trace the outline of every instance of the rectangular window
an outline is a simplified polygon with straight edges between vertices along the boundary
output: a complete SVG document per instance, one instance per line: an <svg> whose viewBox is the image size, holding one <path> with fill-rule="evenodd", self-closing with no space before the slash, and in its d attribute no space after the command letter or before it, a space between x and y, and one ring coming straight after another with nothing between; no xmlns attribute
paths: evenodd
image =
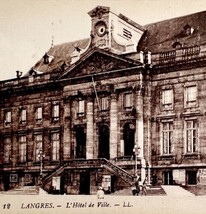
<svg viewBox="0 0 206 214"><path fill-rule="evenodd" d="M56 105L53 105L52 115L53 114L52 116L54 121L58 121L59 119L59 104L54 104Z"/></svg>
<svg viewBox="0 0 206 214"><path fill-rule="evenodd" d="M20 122L21 124L25 124L26 122L26 115L27 117L26 113L26 109L21 109L20 114Z"/></svg>
<svg viewBox="0 0 206 214"><path fill-rule="evenodd" d="M186 121L186 153L193 153L198 151L198 141L197 143L198 136L197 121L193 120L189 121Z"/></svg>
<svg viewBox="0 0 206 214"><path fill-rule="evenodd" d="M171 108L173 105L173 90L171 89L165 89L167 90L163 90L162 93L162 103L164 108Z"/></svg>
<svg viewBox="0 0 206 214"><path fill-rule="evenodd" d="M78 115L84 115L85 111L85 100L79 100L78 103Z"/></svg>
<svg viewBox="0 0 206 214"><path fill-rule="evenodd" d="M195 105L196 105L197 97L197 86L188 86L187 88L186 86L185 93L186 107L191 107Z"/></svg>
<svg viewBox="0 0 206 214"><path fill-rule="evenodd" d="M43 143L42 138L42 134L36 134L35 137L35 159L34 157L35 161L36 162L40 161L40 156L42 152L42 147Z"/></svg>
<svg viewBox="0 0 206 214"><path fill-rule="evenodd" d="M6 111L5 114L5 124L6 126L10 126L11 124L11 111Z"/></svg>
<svg viewBox="0 0 206 214"><path fill-rule="evenodd" d="M124 96L124 108L132 108L133 104L133 98L132 93L126 93Z"/></svg>
<svg viewBox="0 0 206 214"><path fill-rule="evenodd" d="M172 153L172 149L173 135L173 123L171 122L166 122L161 125L163 125L162 138L163 139L162 142L162 154L170 154Z"/></svg>
<svg viewBox="0 0 206 214"><path fill-rule="evenodd" d="M60 144L60 140L59 133L53 133L51 137L52 141L52 160L54 161L58 161L59 159L59 157L60 153L59 155Z"/></svg>
<svg viewBox="0 0 206 214"><path fill-rule="evenodd" d="M19 141L19 158L20 162L26 162L27 147L26 142L26 136L20 136Z"/></svg>
<svg viewBox="0 0 206 214"><path fill-rule="evenodd" d="M11 158L11 138L7 137L9 138L5 138L4 141L4 163L9 163Z"/></svg>
<svg viewBox="0 0 206 214"><path fill-rule="evenodd" d="M37 107L36 110L36 122L41 122L42 120L42 107Z"/></svg>
<svg viewBox="0 0 206 214"><path fill-rule="evenodd" d="M109 109L109 102L108 97L102 97L100 101L101 109L101 111L105 111Z"/></svg>

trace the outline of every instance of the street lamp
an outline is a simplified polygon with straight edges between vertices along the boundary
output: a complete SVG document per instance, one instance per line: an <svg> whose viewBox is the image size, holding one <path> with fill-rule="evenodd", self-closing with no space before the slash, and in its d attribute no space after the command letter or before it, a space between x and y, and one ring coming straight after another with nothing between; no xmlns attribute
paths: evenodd
<svg viewBox="0 0 206 214"><path fill-rule="evenodd" d="M40 186L42 183L43 169L43 159L45 156L43 153L42 149L40 149L39 152L38 156L40 161Z"/></svg>
<svg viewBox="0 0 206 214"><path fill-rule="evenodd" d="M137 158L140 153L141 148L139 147L135 144L133 150L135 157L135 175L137 179Z"/></svg>

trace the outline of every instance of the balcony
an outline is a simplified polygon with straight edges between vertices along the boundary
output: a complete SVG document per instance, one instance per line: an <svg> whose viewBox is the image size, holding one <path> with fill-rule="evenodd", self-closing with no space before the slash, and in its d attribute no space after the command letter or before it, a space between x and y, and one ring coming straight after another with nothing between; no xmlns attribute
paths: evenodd
<svg viewBox="0 0 206 214"><path fill-rule="evenodd" d="M165 52L157 53L152 54L152 60L151 58L152 64L152 65L158 68L161 67L178 65L182 65L189 64L197 62L201 62L206 61L206 44L204 44L200 46L196 45L188 47L183 47L179 49L169 51Z"/></svg>

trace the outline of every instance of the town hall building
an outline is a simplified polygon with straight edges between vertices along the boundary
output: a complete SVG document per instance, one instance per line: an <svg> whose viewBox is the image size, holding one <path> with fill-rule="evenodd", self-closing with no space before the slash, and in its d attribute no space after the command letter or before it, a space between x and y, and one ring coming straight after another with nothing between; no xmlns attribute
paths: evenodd
<svg viewBox="0 0 206 214"><path fill-rule="evenodd" d="M0 186L2 190L8 190L20 186L28 186L39 185L50 193L73 194L95 194L99 185L108 193L133 185L137 175L143 181L146 177L149 183L154 183L168 185L176 184L185 185L193 185L206 184L206 111L206 30L204 21L206 17L206 11L141 26L122 14L115 14L109 7L98 6L87 13L91 18L91 34L85 39L53 46L41 58L23 77L18 70L15 78L0 82Z"/></svg>

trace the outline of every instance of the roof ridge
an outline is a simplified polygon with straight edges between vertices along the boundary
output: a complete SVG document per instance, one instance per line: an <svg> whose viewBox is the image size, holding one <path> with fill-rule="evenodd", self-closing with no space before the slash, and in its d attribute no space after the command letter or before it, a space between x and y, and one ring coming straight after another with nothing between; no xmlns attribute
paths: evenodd
<svg viewBox="0 0 206 214"><path fill-rule="evenodd" d="M206 13L206 10L202 11L201 11L185 15L181 16L177 16L175 17L162 20L155 22L154 22L144 25L141 26L146 27L152 25L161 23L166 22L172 20L170 21L175 20L182 18L188 17L203 13Z"/></svg>
<svg viewBox="0 0 206 214"><path fill-rule="evenodd" d="M87 38L81 39L70 41L57 44L50 48L53 49L55 47L56 47L68 44L79 43L79 42L88 40L88 42L90 38L89 37Z"/></svg>

